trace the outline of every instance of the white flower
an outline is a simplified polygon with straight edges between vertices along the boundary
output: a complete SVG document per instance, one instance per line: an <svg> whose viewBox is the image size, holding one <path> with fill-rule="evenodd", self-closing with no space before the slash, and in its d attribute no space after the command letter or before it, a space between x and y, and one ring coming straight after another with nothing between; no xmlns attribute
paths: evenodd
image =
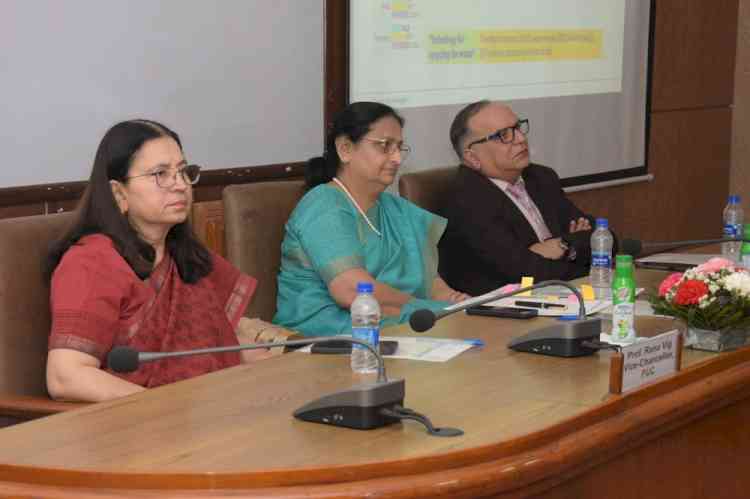
<svg viewBox="0 0 750 499"><path fill-rule="evenodd" d="M743 272L736 272L727 276L723 280L723 284L725 288L734 294L744 297L750 297L750 274Z"/></svg>

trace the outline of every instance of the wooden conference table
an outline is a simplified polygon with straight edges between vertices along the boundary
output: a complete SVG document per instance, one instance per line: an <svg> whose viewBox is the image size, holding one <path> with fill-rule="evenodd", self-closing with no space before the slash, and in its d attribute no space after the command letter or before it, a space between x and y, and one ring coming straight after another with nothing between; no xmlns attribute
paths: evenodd
<svg viewBox="0 0 750 499"><path fill-rule="evenodd" d="M430 416L437 426L457 426L466 432L462 438L429 437L422 426L411 421L365 432L298 421L291 416L294 409L319 396L350 386L357 379L350 371L347 357L293 353L247 366L242 366L0 430L0 496L79 498L150 497L423 497L662 498L748 497L750 477L750 348L719 354L685 350L681 373L624 396L608 396L609 352L581 358L562 359L509 351L505 346L511 338L552 320L539 318L528 321L456 315L440 320L429 336L481 338L487 346L468 351L446 363L387 360L388 376L406 379L406 406ZM639 333L656 333L675 326L670 319L638 318ZM639 285L662 274L639 270ZM413 335L406 326L386 330L388 335Z"/></svg>

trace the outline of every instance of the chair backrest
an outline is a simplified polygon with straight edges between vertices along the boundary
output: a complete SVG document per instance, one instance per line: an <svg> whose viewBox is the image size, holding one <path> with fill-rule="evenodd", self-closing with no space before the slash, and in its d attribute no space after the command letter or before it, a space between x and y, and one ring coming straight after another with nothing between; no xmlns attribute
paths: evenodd
<svg viewBox="0 0 750 499"><path fill-rule="evenodd" d="M458 167L449 167L447 168L434 168L406 174L402 175L399 180L399 192L401 196L409 200L415 204L425 209L434 213L441 214L441 206L443 201L443 197L447 194L454 179L458 171Z"/></svg>
<svg viewBox="0 0 750 499"><path fill-rule="evenodd" d="M305 190L303 181L273 181L239 185L229 185L223 191L225 229L225 247L227 259L242 271L258 279L259 285L245 315L271 321L276 310L277 280L281 257L281 245L287 220Z"/></svg>
<svg viewBox="0 0 750 499"><path fill-rule="evenodd" d="M51 214L0 220L0 395L28 396L48 398L45 376L48 340L51 319L49 299L49 284L43 277L43 264L51 242L60 236L72 219L72 213Z"/></svg>

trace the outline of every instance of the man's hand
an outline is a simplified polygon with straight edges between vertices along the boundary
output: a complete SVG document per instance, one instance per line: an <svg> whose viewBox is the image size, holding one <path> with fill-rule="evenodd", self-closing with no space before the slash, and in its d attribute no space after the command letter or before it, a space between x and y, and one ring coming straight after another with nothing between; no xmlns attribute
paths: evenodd
<svg viewBox="0 0 750 499"><path fill-rule="evenodd" d="M561 243L561 238L556 238L548 239L542 242L533 244L528 249L547 259L558 260L566 253Z"/></svg>
<svg viewBox="0 0 750 499"><path fill-rule="evenodd" d="M577 220L571 220L569 226L569 232L572 233L591 230L590 222L586 217L581 217Z"/></svg>

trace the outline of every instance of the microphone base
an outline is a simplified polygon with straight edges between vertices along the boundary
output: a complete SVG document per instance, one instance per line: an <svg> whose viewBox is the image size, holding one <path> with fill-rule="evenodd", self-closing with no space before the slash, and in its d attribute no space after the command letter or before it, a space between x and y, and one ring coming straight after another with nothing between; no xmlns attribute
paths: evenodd
<svg viewBox="0 0 750 499"><path fill-rule="evenodd" d="M509 342L508 348L521 352L533 353L559 357L578 357L592 354L598 350L582 344L586 342L598 339L601 332L601 318L591 318L562 322L530 332Z"/></svg>
<svg viewBox="0 0 750 499"><path fill-rule="evenodd" d="M380 411L384 408L391 409L397 406L403 406L405 394L405 381L401 379L378 383L358 385L348 389L330 394L308 403L296 410L292 415L301 420L311 422L364 430L377 428L399 422L400 418L383 415Z"/></svg>

